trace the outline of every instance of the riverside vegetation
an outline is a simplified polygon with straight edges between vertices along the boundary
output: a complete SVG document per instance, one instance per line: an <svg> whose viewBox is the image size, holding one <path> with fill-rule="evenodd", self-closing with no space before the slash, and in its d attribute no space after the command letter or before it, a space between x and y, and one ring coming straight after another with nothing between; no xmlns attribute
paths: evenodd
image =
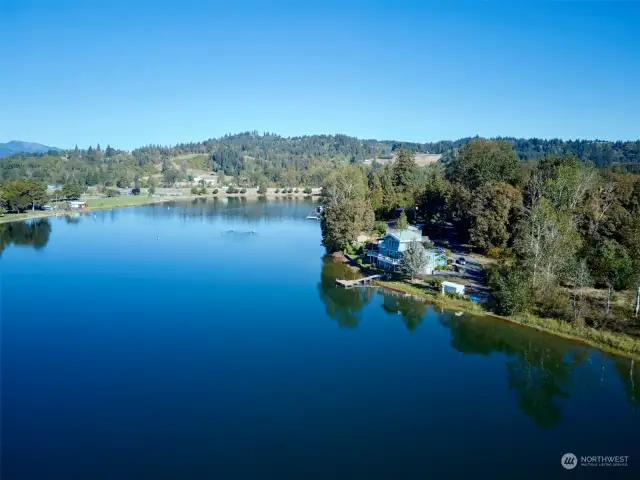
<svg viewBox="0 0 640 480"><path fill-rule="evenodd" d="M64 184L61 198L77 199L87 186L97 186L106 197L118 195L114 187L153 192L159 185L172 186L198 172L210 174L227 183L232 192L259 186L258 195L271 185L278 192L294 193L294 185L323 186L325 211L322 223L323 241L329 252L350 246L361 232L382 231L396 208L405 208L409 221L424 223L424 233L434 238L442 238L497 259L497 263L486 271L486 279L494 294L488 308L503 315L531 319L555 330L568 329L579 337L596 336L587 332L608 332L624 341L626 351L636 351L639 332L636 292L640 284L640 142L609 142L524 139L471 139L423 144L359 139L342 135L325 135L288 138L254 132L245 133L171 147L147 146L128 152L108 146L13 155L0 160L0 214L35 209L48 201L46 183ZM421 168L414 161L415 151L443 155L438 162ZM196 194L208 193L204 185L195 187Z"/></svg>
<svg viewBox="0 0 640 480"><path fill-rule="evenodd" d="M640 288L640 174L613 168L596 168L593 164L582 162L574 155L548 155L537 160L522 162L509 142L478 139L463 145L448 163L418 168L410 151L402 150L393 164L368 168L356 165L341 166L328 176L323 186L324 213L322 223L323 242L329 252L352 249L360 232L381 232L377 221L390 219L397 207L404 208L410 221L424 223L424 233L436 238L445 238L460 246L496 259L495 263L485 269L485 279L493 294L484 307L512 320L636 355L640 354L638 319L638 292ZM394 286L412 293L428 294L428 288L412 286L406 281Z"/></svg>

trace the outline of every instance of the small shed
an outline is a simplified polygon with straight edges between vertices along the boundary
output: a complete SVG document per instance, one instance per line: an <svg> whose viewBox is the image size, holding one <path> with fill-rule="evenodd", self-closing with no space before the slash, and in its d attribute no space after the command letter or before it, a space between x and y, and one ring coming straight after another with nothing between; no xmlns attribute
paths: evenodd
<svg viewBox="0 0 640 480"><path fill-rule="evenodd" d="M87 202L83 201L69 201L68 204L69 208L72 209L78 209L87 208L88 206Z"/></svg>
<svg viewBox="0 0 640 480"><path fill-rule="evenodd" d="M444 294L448 293L452 293L461 295L465 295L465 285L447 281L443 281L441 285L442 293Z"/></svg>

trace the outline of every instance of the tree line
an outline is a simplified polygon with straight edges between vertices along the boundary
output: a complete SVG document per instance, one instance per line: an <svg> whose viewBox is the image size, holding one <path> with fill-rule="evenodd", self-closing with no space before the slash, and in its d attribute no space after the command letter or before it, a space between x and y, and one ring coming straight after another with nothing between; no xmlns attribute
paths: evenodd
<svg viewBox="0 0 640 480"><path fill-rule="evenodd" d="M344 135L314 135L295 137L284 137L274 134L253 131L206 140L202 142L183 143L172 146L147 145L128 152L108 145L104 149L99 145L44 153L18 154L0 160L0 181L33 178L43 182L59 184L76 183L84 186L103 185L109 187L129 188L156 174L167 172L165 182L169 183L185 179L190 160L181 157L188 155L197 156L197 167L232 177L238 185L247 186L270 184L274 186L319 185L336 166L346 163L361 164L366 160L387 160L395 157L400 151L442 154L442 163L449 163L459 155L460 149L475 139L467 138L451 141L420 143L360 139ZM640 141L614 142L583 140L568 141L556 140L503 138L499 140L511 146L517 157L524 161L539 159L547 155L561 156L574 155L583 162L602 167L615 165L621 168L640 166Z"/></svg>
<svg viewBox="0 0 640 480"><path fill-rule="evenodd" d="M534 160L522 161L510 141L475 139L460 147L448 164L417 168L410 150L399 150L397 161L391 164L366 168L356 165L343 165L328 176L323 187L324 214L322 221L323 242L328 251L342 250L354 242L359 233L373 231L376 222L392 217L396 208L404 208L411 221L422 223L426 235L481 252L499 261L488 273L488 283L493 288L495 309L509 315L528 312L567 320L580 327L586 325L636 333L634 290L640 286L640 174L609 168L598 168L593 164L580 161L576 155L548 155Z"/></svg>

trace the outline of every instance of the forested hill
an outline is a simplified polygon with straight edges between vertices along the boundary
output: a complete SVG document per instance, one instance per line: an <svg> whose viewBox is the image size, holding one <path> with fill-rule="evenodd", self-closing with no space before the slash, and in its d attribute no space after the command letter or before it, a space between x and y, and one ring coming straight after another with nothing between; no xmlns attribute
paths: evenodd
<svg viewBox="0 0 640 480"><path fill-rule="evenodd" d="M452 141L448 140L428 143L423 143L361 139L344 135L316 135L297 137L284 137L268 133L246 132L241 134L229 135L216 139L210 139L203 142L179 144L173 147L148 146L137 149L132 152L136 156L147 154L158 155L176 155L192 153L210 153L221 146L233 148L252 156L285 154L303 157L328 156L341 156L358 161L370 158L390 158L394 151L401 148L417 152L447 155L476 137L469 137ZM640 163L640 140L624 142L620 141L614 142L591 140L530 139L507 137L497 138L509 142L522 160L531 160L550 154L557 155L574 154L580 159L592 162L597 166L606 166L617 163Z"/></svg>
<svg viewBox="0 0 640 480"><path fill-rule="evenodd" d="M391 141L365 140L343 135L316 135L296 137L284 137L269 133L260 134L254 131L221 137L200 142L179 144L172 147L149 145L129 152L110 147L91 146L87 150L78 148L42 153L20 153L0 159L0 180L13 180L21 178L34 178L53 183L106 184L132 185L137 179L163 174L167 183L173 183L192 171L217 172L236 177L236 181L252 185L267 183L279 185L320 185L329 170L343 162L360 163L366 160L378 159L382 162L393 158L395 152L401 148L416 152L440 154L443 162L447 162L461 146L469 142L471 138L431 143L418 143ZM522 160L536 159L547 154L574 154L582 160L601 167L619 164L640 164L640 141L612 142L581 140L575 141L501 138L511 144Z"/></svg>

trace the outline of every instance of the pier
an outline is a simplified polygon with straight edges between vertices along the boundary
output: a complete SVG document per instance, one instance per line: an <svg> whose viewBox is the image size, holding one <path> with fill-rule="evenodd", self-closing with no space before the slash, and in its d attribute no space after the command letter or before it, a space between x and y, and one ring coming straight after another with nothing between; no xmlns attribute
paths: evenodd
<svg viewBox="0 0 640 480"><path fill-rule="evenodd" d="M357 286L361 286L369 284L374 280L378 278L382 277L382 275L379 274L357 279L351 280L336 279L336 284L344 288L349 288Z"/></svg>

